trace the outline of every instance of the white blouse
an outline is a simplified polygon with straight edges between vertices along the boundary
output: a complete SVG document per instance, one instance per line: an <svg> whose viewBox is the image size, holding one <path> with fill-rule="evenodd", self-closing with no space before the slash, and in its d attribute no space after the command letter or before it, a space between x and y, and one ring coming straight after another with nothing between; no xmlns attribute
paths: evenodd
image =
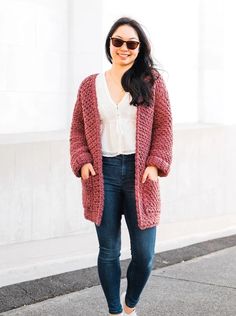
<svg viewBox="0 0 236 316"><path fill-rule="evenodd" d="M99 114L100 114L100 131L102 147L102 155L110 157L115 156L121 154L128 154L135 153L136 133L136 117L137 107L129 104L131 100L131 95L127 91L121 101L117 104L113 101L109 92L105 76L105 73L99 73L96 78L96 90Z"/></svg>

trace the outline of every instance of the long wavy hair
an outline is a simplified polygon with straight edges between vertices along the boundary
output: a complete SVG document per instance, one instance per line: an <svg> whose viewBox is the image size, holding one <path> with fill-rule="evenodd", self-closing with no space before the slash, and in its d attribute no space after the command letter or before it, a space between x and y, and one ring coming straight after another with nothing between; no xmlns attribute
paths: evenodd
<svg viewBox="0 0 236 316"><path fill-rule="evenodd" d="M140 44L139 52L131 68L130 68L122 75L121 82L123 89L131 94L132 98L130 105L138 106L141 105L149 106L151 101L152 93L152 88L155 81L158 77L159 73L154 66L154 62L151 53L151 46L145 33L143 29L139 23L135 20L128 17L121 17L113 24L107 36L105 44L106 55L110 63L112 63L112 58L110 52L110 39L118 27L124 25L128 25L132 27L137 33L139 38Z"/></svg>

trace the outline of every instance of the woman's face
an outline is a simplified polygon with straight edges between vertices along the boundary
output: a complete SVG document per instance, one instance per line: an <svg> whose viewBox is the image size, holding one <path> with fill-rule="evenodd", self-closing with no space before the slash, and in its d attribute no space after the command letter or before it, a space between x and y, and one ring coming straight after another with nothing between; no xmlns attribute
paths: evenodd
<svg viewBox="0 0 236 316"><path fill-rule="evenodd" d="M130 65L130 67L131 67L138 55L139 51L140 44L134 49L130 49L127 47L127 43L123 43L123 45L119 47L115 47L112 43L112 40L110 40L110 52L112 59L112 63L115 64L122 66L126 66ZM137 33L134 28L128 25L123 25L119 27L118 27L111 37L114 38L120 39L126 41L134 41L139 42L139 38Z"/></svg>

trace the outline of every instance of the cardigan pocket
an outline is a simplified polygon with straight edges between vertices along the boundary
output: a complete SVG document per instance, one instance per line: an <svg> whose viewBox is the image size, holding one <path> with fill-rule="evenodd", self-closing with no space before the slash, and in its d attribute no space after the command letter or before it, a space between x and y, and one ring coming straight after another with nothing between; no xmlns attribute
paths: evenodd
<svg viewBox="0 0 236 316"><path fill-rule="evenodd" d="M159 179L156 181L150 180L152 179L147 178L145 182L142 185L142 193L144 209L145 214L151 217L152 217L153 214L155 216L160 210L160 200L159 183Z"/></svg>
<svg viewBox="0 0 236 316"><path fill-rule="evenodd" d="M91 207L92 200L93 188L93 182L92 175L90 175L88 179L82 179L81 177L82 187L82 203L84 207L85 208L87 209Z"/></svg>

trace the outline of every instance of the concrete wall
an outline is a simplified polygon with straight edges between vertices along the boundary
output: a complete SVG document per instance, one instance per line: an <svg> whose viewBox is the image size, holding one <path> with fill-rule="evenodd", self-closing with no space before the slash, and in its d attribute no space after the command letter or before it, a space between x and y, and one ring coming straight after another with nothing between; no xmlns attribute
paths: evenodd
<svg viewBox="0 0 236 316"><path fill-rule="evenodd" d="M1 159L0 172L1 177L0 186L1 197L0 202L1 215L0 228L0 286L4 285L95 265L98 251L98 244L93 223L84 219L81 201L81 183L71 172L69 164L69 146L67 134L50 134L43 140L38 139L37 135L31 135L27 134L23 139L1 137L0 155ZM171 174L166 178L160 178L162 205L161 224L158 229L156 251L162 251L225 235L236 233L236 188L234 184L236 171L236 145L235 141L236 133L236 126L208 125L183 125L175 127L174 135L174 157ZM122 247L122 258L130 257L129 240L125 222L122 218L123 240Z"/></svg>

